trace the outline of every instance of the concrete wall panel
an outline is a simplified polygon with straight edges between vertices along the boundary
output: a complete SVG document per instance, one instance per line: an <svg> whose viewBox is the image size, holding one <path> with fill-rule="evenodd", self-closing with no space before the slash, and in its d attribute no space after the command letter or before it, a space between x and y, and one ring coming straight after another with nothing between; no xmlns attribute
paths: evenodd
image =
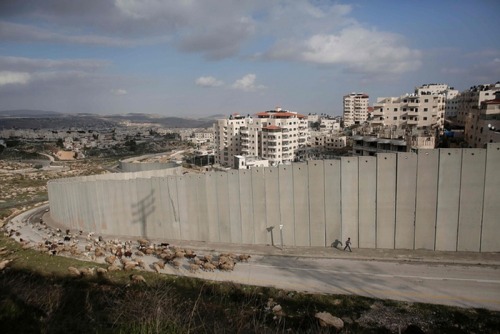
<svg viewBox="0 0 500 334"><path fill-rule="evenodd" d="M228 172L229 196L229 209L230 219L231 243L242 243L242 237L241 214L240 192L239 179L239 174L237 170L232 170Z"/></svg>
<svg viewBox="0 0 500 334"><path fill-rule="evenodd" d="M398 164L397 171L396 210L395 249L414 249L415 210L416 198L416 179L417 157L415 153L398 153L397 158Z"/></svg>
<svg viewBox="0 0 500 334"><path fill-rule="evenodd" d="M267 232L266 243L270 245L276 245L280 243L279 236L279 225L281 224L280 209L279 175L279 170L276 168L264 168L265 180L266 209L266 218L267 226L266 224Z"/></svg>
<svg viewBox="0 0 500 334"><path fill-rule="evenodd" d="M159 238L164 238L164 228L163 221L166 216L164 209L164 204L162 201L162 195L160 190L161 184L161 179L163 178L157 177L153 177L151 180L151 184L153 191L155 195L155 202L156 208L152 218L154 222L152 233Z"/></svg>
<svg viewBox="0 0 500 334"><path fill-rule="evenodd" d="M261 167L257 168L251 168L252 186L253 205L254 219L254 225L255 244L267 244L267 233L266 226L267 228L266 215L266 204L265 181L264 169Z"/></svg>
<svg viewBox="0 0 500 334"><path fill-rule="evenodd" d="M188 204L188 191L186 183L186 177L180 176L175 176L177 188L178 203L180 222L180 236L181 240L192 240L191 238L189 226L190 222L190 214Z"/></svg>
<svg viewBox="0 0 500 334"><path fill-rule="evenodd" d="M241 209L240 207L241 214L242 236L242 242L245 244L254 244L255 239L254 234L254 229L253 225L254 221L253 216L254 211L253 208L253 199L252 180L252 176L250 171L246 170L239 171L240 199Z"/></svg>
<svg viewBox="0 0 500 334"><path fill-rule="evenodd" d="M327 245L338 244L338 241L342 242L341 225L341 179L340 168L341 164L339 160L326 160L324 163L325 191L325 209L326 231L326 239Z"/></svg>
<svg viewBox="0 0 500 334"><path fill-rule="evenodd" d="M209 222L207 218L209 214L207 189L206 184L207 175L196 175L197 187L197 195L198 201L197 205L198 215L198 234L199 240L205 241L209 241Z"/></svg>
<svg viewBox="0 0 500 334"><path fill-rule="evenodd" d="M481 252L500 252L500 192L500 143L495 143L487 145L487 156L485 180L484 200L483 207L482 239L481 248Z"/></svg>
<svg viewBox="0 0 500 334"><path fill-rule="evenodd" d="M471 251L480 252L481 227L483 204L485 167L486 161L486 152L482 149L464 149L462 153L462 165L460 199L459 224L458 231L458 238L457 251Z"/></svg>
<svg viewBox="0 0 500 334"><path fill-rule="evenodd" d="M171 227L170 232L170 238L177 240L181 240L181 219L179 209L179 197L177 187L177 177L173 176L171 177L167 177L167 194L169 201L170 210L173 215L173 219L170 224Z"/></svg>
<svg viewBox="0 0 500 334"><path fill-rule="evenodd" d="M295 238L296 246L310 246L309 200L308 181L308 167L306 163L292 164L293 176L293 187L294 199L293 206L295 218Z"/></svg>
<svg viewBox="0 0 500 334"><path fill-rule="evenodd" d="M394 249L395 245L395 240L396 208L396 185L397 163L397 155L392 153L377 154L377 231L376 248Z"/></svg>
<svg viewBox="0 0 500 334"><path fill-rule="evenodd" d="M308 184L309 211L310 233L310 246L326 246L327 241L326 241L325 204L325 189L324 166L324 161L311 161L307 163L309 186Z"/></svg>
<svg viewBox="0 0 500 334"><path fill-rule="evenodd" d="M376 244L376 200L377 176L377 161L376 157L365 156L358 158L359 176L359 248L375 248Z"/></svg>
<svg viewBox="0 0 500 334"><path fill-rule="evenodd" d="M460 189L461 171L462 153L462 149L440 149L439 179L438 186L438 203L436 233L436 250L447 251L457 251L457 239L458 221L460 197Z"/></svg>
<svg viewBox="0 0 500 334"><path fill-rule="evenodd" d="M229 204L229 197L228 180L227 173L217 173L217 197L218 203L219 225L219 230L220 242L224 242L229 243L231 239Z"/></svg>
<svg viewBox="0 0 500 334"><path fill-rule="evenodd" d="M417 191L416 206L415 229L415 249L421 249L434 250L435 240L436 219L437 201L438 174L439 168L439 150L420 150L417 159Z"/></svg>
<svg viewBox="0 0 500 334"><path fill-rule="evenodd" d="M359 247L359 230L358 226L359 218L359 200L358 191L359 187L358 168L358 157L341 157L341 191L342 201L341 205L342 223L342 243L350 236L353 247Z"/></svg>
<svg viewBox="0 0 500 334"><path fill-rule="evenodd" d="M206 189L205 196L207 200L207 208L208 210L206 218L205 216L208 232L208 240L216 242L220 241L219 234L219 219L218 202L217 189L218 173L207 173L205 176L205 187Z"/></svg>
<svg viewBox="0 0 500 334"><path fill-rule="evenodd" d="M281 223L283 227L282 233L284 246L296 246L295 235L295 218L294 211L292 207L294 204L294 192L293 171L291 166L281 165L278 167L279 173L279 182L280 204L280 211ZM281 237L280 242L281 244Z"/></svg>
<svg viewBox="0 0 500 334"><path fill-rule="evenodd" d="M194 174L190 175L189 174L184 176L187 189L186 193L188 214L188 220L189 228L185 230L188 234L190 240L203 240L200 235L199 231L200 221L201 219L199 207L199 193L198 180L199 176Z"/></svg>

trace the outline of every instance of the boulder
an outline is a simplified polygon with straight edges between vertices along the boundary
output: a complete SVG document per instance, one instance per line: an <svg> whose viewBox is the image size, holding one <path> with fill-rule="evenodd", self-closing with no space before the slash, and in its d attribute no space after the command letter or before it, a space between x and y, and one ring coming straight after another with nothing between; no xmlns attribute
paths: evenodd
<svg viewBox="0 0 500 334"><path fill-rule="evenodd" d="M343 320L339 318L334 316L328 312L319 312L315 314L315 317L319 319L320 325L323 327L334 327L337 331L341 330L344 326L344 324Z"/></svg>

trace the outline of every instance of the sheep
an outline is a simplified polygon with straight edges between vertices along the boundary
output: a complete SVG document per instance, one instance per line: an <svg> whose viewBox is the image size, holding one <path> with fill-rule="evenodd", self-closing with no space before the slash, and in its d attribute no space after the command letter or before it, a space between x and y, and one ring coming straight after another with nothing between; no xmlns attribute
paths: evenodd
<svg viewBox="0 0 500 334"><path fill-rule="evenodd" d="M81 274L80 270L74 267L70 266L69 268L68 266L68 271L70 276L75 277L80 277L81 275Z"/></svg>
<svg viewBox="0 0 500 334"><path fill-rule="evenodd" d="M175 258L181 258L185 257L185 253L181 251L177 251L175 254Z"/></svg>
<svg viewBox="0 0 500 334"><path fill-rule="evenodd" d="M208 254L201 257L201 259L202 261L207 262L211 262L213 260L213 256L210 254Z"/></svg>
<svg viewBox="0 0 500 334"><path fill-rule="evenodd" d="M140 251L136 251L135 254L137 256L144 256L144 253L143 252L139 250Z"/></svg>
<svg viewBox="0 0 500 334"><path fill-rule="evenodd" d="M196 257L197 255L194 253L186 253L184 256L189 259L192 259Z"/></svg>
<svg viewBox="0 0 500 334"><path fill-rule="evenodd" d="M141 247L147 247L149 245L149 241L145 239L138 239L137 241Z"/></svg>
<svg viewBox="0 0 500 334"><path fill-rule="evenodd" d="M147 284L145 279L142 275L132 274L129 276L132 284L133 282L134 284L138 283L142 283Z"/></svg>
<svg viewBox="0 0 500 334"><path fill-rule="evenodd" d="M175 254L169 253L162 253L161 255L160 253L160 258L164 260L165 261L171 261L175 258Z"/></svg>
<svg viewBox="0 0 500 334"><path fill-rule="evenodd" d="M115 265L110 265L112 266L108 266L107 270L111 272L112 271L120 271L121 269L121 268Z"/></svg>
<svg viewBox="0 0 500 334"><path fill-rule="evenodd" d="M193 273L197 272L200 268L200 266L196 264L192 263L189 266L189 270L192 274Z"/></svg>
<svg viewBox="0 0 500 334"><path fill-rule="evenodd" d="M96 271L98 275L102 276L103 275L107 273L109 271L106 269L101 267L97 267Z"/></svg>
<svg viewBox="0 0 500 334"><path fill-rule="evenodd" d="M146 269L146 266L144 261L139 259L137 259L136 262L137 262L137 266L141 268L142 269Z"/></svg>
<svg viewBox="0 0 500 334"><path fill-rule="evenodd" d="M242 254L238 256L239 261L242 262L248 262L248 259L252 257L251 256L247 254Z"/></svg>
<svg viewBox="0 0 500 334"><path fill-rule="evenodd" d="M105 256L105 254L103 250L99 247L97 247L94 252L96 257L100 257Z"/></svg>
<svg viewBox="0 0 500 334"><path fill-rule="evenodd" d="M178 269L180 266L181 265L179 261L174 260L174 261L171 262L172 266L176 269Z"/></svg>
<svg viewBox="0 0 500 334"><path fill-rule="evenodd" d="M116 257L117 256L111 255L109 257L108 255L105 259L105 262L111 265L113 265L114 261L115 263Z"/></svg>
<svg viewBox="0 0 500 334"><path fill-rule="evenodd" d="M154 262L153 265L155 265L156 264L160 269L164 269L165 265L165 262L161 261L156 261L158 262Z"/></svg>
<svg viewBox="0 0 500 334"><path fill-rule="evenodd" d="M82 276L85 277L90 277L94 275L95 269L96 268L81 268L80 271Z"/></svg>
<svg viewBox="0 0 500 334"><path fill-rule="evenodd" d="M213 271L217 268L213 264L209 262L205 262L204 264L203 262L203 269L207 271Z"/></svg>
<svg viewBox="0 0 500 334"><path fill-rule="evenodd" d="M234 264L224 263L223 264L219 264L219 269L225 271L230 271L234 270Z"/></svg>
<svg viewBox="0 0 500 334"><path fill-rule="evenodd" d="M136 261L129 261L124 264L124 269L125 271L129 271L135 269L138 264Z"/></svg>
<svg viewBox="0 0 500 334"><path fill-rule="evenodd" d="M161 269L159 265L156 261L155 263L151 264L152 269L153 269L158 273L160 273L160 271L162 268Z"/></svg>

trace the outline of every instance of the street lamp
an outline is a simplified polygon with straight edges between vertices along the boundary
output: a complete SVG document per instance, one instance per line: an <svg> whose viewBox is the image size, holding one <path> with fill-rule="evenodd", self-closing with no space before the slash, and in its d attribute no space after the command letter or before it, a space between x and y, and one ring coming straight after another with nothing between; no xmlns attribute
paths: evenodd
<svg viewBox="0 0 500 334"><path fill-rule="evenodd" d="M283 226L285 225L281 224L279 225L280 229L280 234L281 248L283 251Z"/></svg>

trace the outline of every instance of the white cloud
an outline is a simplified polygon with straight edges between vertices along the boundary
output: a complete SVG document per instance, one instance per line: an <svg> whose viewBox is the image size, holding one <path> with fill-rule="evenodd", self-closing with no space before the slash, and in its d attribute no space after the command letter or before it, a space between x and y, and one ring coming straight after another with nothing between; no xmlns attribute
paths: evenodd
<svg viewBox="0 0 500 334"><path fill-rule="evenodd" d="M24 85L30 82L31 78L30 74L29 73L17 72L5 71L1 71L0 74L0 86L11 85Z"/></svg>
<svg viewBox="0 0 500 334"><path fill-rule="evenodd" d="M126 95L128 94L127 90L123 89L112 89L111 92L114 95L119 96Z"/></svg>
<svg viewBox="0 0 500 334"><path fill-rule="evenodd" d="M195 84L202 87L218 87L223 85L223 82L211 76L203 76L196 79Z"/></svg>
<svg viewBox="0 0 500 334"><path fill-rule="evenodd" d="M292 39L282 40L263 56L272 59L291 60L326 65L344 65L349 71L375 73L400 73L417 69L420 65L421 53L417 50L413 50L405 46L402 37L395 34L366 29L358 26L343 29L337 34L316 34L302 41Z"/></svg>
<svg viewBox="0 0 500 334"><path fill-rule="evenodd" d="M256 85L255 83L256 79L256 75L254 74L248 74L237 80L232 84L232 88L248 92L254 91L259 89L263 89L266 87L262 85Z"/></svg>

